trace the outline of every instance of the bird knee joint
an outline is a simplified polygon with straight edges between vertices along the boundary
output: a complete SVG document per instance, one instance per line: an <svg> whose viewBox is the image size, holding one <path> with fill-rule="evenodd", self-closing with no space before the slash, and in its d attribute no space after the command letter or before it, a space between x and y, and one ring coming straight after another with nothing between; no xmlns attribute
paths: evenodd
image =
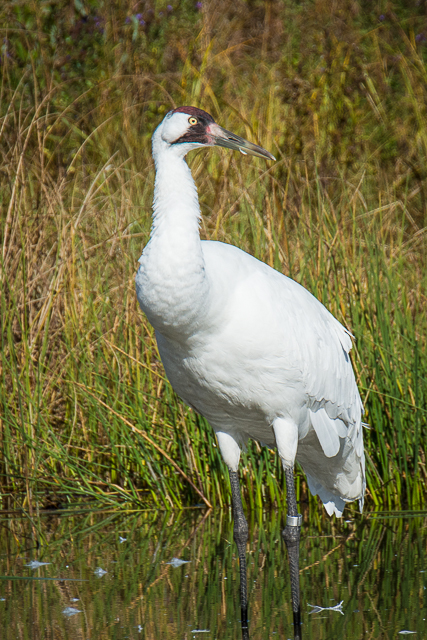
<svg viewBox="0 0 427 640"><path fill-rule="evenodd" d="M299 545L300 537L300 526L290 526L287 524L282 532L282 536L287 546Z"/></svg>
<svg viewBox="0 0 427 640"><path fill-rule="evenodd" d="M234 528L234 532L233 532L236 543L240 544L244 544L247 542L248 538L248 526L246 522L236 522Z"/></svg>

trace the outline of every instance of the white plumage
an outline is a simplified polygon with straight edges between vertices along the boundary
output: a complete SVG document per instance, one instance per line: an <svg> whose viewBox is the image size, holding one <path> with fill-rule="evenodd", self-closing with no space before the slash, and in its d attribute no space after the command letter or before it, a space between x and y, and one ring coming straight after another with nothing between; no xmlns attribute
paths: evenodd
<svg viewBox="0 0 427 640"><path fill-rule="evenodd" d="M223 458L231 471L237 471L241 448L250 437L277 449L285 467L293 467L296 458L304 469L311 492L319 495L328 513L340 516L346 503L358 499L362 509L365 486L365 468L361 414L363 409L349 356L352 341L349 332L302 286L237 248L225 243L199 240L200 213L196 188L184 156L191 149L215 144L239 149L243 152L273 158L269 153L220 128L207 113L192 107L182 107L168 114L153 134L153 152L156 174L151 237L142 254L136 280L137 300L155 329L160 354L169 380L180 397L208 420L215 431Z"/></svg>

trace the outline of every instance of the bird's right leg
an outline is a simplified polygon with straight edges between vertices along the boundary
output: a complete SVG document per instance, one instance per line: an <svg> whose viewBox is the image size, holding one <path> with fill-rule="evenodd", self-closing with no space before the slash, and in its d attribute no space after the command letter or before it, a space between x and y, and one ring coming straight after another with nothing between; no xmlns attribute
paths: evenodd
<svg viewBox="0 0 427 640"><path fill-rule="evenodd" d="M228 467L232 494L232 503L234 526L234 539L238 550L240 570L241 621L242 632L243 640L248 639L248 607L247 584L246 551L246 546L248 538L248 525L244 513L241 498L239 480L237 471L240 457L240 447L234 438L228 433L224 431L216 431L216 436L221 452L223 458Z"/></svg>
<svg viewBox="0 0 427 640"><path fill-rule="evenodd" d="M248 538L248 525L243 510L240 492L239 480L237 471L229 470L232 498L232 504L234 524L234 539L238 549L240 572L241 619L241 624L244 637L247 637L248 621L247 573L246 562L246 545Z"/></svg>

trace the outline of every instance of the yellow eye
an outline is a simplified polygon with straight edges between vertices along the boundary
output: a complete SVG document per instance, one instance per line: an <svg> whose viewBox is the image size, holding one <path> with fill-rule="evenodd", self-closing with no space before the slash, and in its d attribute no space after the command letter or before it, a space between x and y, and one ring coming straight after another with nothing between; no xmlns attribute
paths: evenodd
<svg viewBox="0 0 427 640"><path fill-rule="evenodd" d="M198 122L197 118L193 117L190 117L188 120L188 121L190 125L194 125L198 123Z"/></svg>

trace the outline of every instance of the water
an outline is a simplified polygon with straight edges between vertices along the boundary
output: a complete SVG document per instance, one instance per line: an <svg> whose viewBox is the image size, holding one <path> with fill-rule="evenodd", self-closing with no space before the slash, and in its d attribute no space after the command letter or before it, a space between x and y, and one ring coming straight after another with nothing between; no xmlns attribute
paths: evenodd
<svg viewBox="0 0 427 640"><path fill-rule="evenodd" d="M0 634L3 639L79 638L83 640L114 639L169 640L240 639L238 562L235 555L230 513L194 510L174 513L148 512L139 513L71 512L61 515L40 515L31 519L4 515L0 521ZM311 522L304 522L300 557L303 636L304 640L427 637L427 565L426 560L427 514L403 513L348 517L334 522L318 514L311 514ZM252 514L248 559L250 639L292 638L292 617L286 550L280 536L282 513Z"/></svg>

